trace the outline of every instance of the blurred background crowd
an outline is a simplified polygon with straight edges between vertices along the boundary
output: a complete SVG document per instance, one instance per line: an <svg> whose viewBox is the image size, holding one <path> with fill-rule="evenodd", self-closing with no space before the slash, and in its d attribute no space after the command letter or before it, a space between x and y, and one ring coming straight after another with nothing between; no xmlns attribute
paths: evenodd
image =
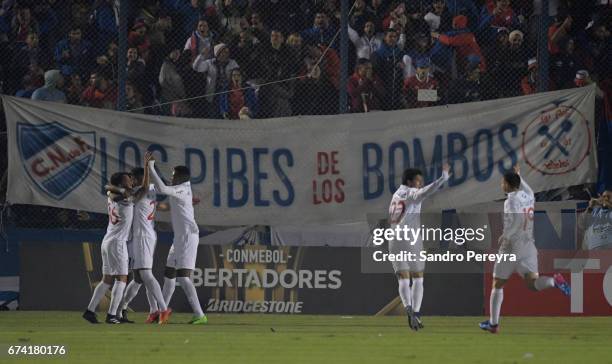
<svg viewBox="0 0 612 364"><path fill-rule="evenodd" d="M610 78L610 6L607 0L549 0L546 28L541 27L541 1L525 0L359 0L351 2L348 23L348 60L341 59L340 42L341 13L339 0L134 0L127 2L127 52L119 53L119 0L3 0L0 12L0 73L3 94L101 108L117 108L119 57L126 59L125 108L135 112L191 117L239 119L337 113L340 90L346 91L346 110L352 112L423 107L448 103L458 103L529 94L537 91L541 63L545 59L548 78L540 86L550 90L581 86L594 81L603 82ZM538 48L538 32L546 31L547 49ZM347 81L341 84L341 64L347 62L349 73ZM437 90L427 98L418 96L421 89Z"/></svg>

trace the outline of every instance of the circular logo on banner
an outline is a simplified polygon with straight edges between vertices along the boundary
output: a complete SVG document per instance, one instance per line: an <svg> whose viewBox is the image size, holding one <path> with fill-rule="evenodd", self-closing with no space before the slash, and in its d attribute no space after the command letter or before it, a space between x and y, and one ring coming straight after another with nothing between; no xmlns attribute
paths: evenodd
<svg viewBox="0 0 612 364"><path fill-rule="evenodd" d="M591 152L591 136L587 119L578 110L570 106L558 106L552 109L544 111L537 117L531 121L523 132L522 149L523 158L530 167L545 175L559 175L569 173L577 169Z"/></svg>

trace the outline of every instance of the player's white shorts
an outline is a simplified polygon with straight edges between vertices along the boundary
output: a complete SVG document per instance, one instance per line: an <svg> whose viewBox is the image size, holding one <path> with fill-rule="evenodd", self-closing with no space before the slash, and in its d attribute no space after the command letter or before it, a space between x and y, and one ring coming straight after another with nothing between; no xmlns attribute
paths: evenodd
<svg viewBox="0 0 612 364"><path fill-rule="evenodd" d="M538 253L534 243L529 243L519 249L513 250L510 253L516 254L516 261L506 261L496 262L494 266L493 273L493 278L507 279L515 272L516 272L523 277L526 273L538 273Z"/></svg>
<svg viewBox="0 0 612 364"><path fill-rule="evenodd" d="M128 275L128 254L126 242L121 242L114 240L103 241L101 246L102 262L102 273L105 275Z"/></svg>
<svg viewBox="0 0 612 364"><path fill-rule="evenodd" d="M155 248L156 244L156 236L133 236L131 245L133 252L130 256L133 263L132 269L151 269L153 265L153 261Z"/></svg>
<svg viewBox="0 0 612 364"><path fill-rule="evenodd" d="M133 270L134 268L134 254L132 240L128 240L126 244L128 253L128 268L129 270Z"/></svg>
<svg viewBox="0 0 612 364"><path fill-rule="evenodd" d="M389 254L397 254L403 251L408 253L412 253L414 259L410 260L394 261L391 262L395 273L402 271L417 272L423 272L425 268L425 261L420 261L420 253L423 249L423 244L421 240L417 241L413 246L407 241L399 241L391 240L389 243Z"/></svg>
<svg viewBox="0 0 612 364"><path fill-rule="evenodd" d="M199 242L199 234L187 234L189 235L174 236L173 243L170 249L167 260L167 266L177 269L194 269L197 255L197 250Z"/></svg>

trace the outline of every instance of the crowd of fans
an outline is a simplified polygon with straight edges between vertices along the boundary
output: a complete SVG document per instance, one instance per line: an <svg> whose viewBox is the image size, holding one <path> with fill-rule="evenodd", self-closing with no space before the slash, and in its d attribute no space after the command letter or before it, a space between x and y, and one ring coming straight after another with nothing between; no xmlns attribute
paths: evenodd
<svg viewBox="0 0 612 364"><path fill-rule="evenodd" d="M311 114L332 114L338 111L341 61L339 55L340 0L129 0L128 54L118 54L118 0L4 0L0 9L0 41L2 92L28 98L101 108L116 108L118 93L118 57L127 57L127 110L166 115L233 119L259 118ZM538 79L538 0L424 0L418 1L352 0L349 24L349 69L354 70L347 85L350 112L424 107L439 104L468 102L534 93ZM554 18L548 31L549 85L550 90L574 87L610 78L610 1L592 0L548 0Z"/></svg>

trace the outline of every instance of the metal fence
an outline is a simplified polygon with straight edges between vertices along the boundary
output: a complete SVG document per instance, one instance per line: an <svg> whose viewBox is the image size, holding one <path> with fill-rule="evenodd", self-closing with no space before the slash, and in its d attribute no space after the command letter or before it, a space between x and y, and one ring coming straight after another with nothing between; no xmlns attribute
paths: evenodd
<svg viewBox="0 0 612 364"><path fill-rule="evenodd" d="M0 10L0 63L1 93L24 97L141 113L200 118L241 119L405 109L484 100L579 86L585 83L609 78L609 5L599 1L497 0L427 0L415 1L361 0L78 0L4 1ZM56 227L88 220L97 227L95 218L36 208L40 214L53 216ZM3 120L0 134L3 156L7 155ZM6 157L1 157L0 171L6 171Z"/></svg>

